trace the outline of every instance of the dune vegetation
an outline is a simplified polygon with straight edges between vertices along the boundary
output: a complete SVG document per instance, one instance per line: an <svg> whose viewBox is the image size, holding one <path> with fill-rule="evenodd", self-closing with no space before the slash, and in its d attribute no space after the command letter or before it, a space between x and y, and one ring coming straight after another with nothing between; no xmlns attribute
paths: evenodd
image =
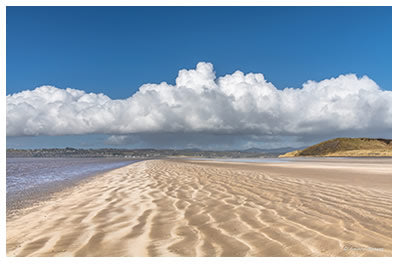
<svg viewBox="0 0 400 266"><path fill-rule="evenodd" d="M392 139L366 138L335 138L309 147L303 150L295 150L279 156L280 157L314 156L335 157L392 157Z"/></svg>

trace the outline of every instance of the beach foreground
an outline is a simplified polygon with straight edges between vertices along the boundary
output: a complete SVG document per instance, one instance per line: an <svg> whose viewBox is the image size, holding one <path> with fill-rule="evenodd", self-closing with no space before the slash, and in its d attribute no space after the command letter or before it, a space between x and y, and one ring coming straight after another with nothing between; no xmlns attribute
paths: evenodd
<svg viewBox="0 0 400 266"><path fill-rule="evenodd" d="M99 175L86 182L58 193L49 201L41 202L38 206L7 218L7 256L14 256L392 256L392 216L391 159L362 160L358 159L303 161L287 163L264 164L199 161L157 160L143 161Z"/></svg>

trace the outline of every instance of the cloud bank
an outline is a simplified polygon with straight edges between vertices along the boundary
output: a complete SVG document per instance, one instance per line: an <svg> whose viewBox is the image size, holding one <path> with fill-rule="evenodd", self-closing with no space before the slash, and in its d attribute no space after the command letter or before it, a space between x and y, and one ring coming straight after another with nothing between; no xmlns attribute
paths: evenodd
<svg viewBox="0 0 400 266"><path fill-rule="evenodd" d="M72 134L107 134L114 135L108 141L118 143L125 141L128 134L191 134L273 136L297 136L304 137L361 134L371 132L391 132L392 124L392 91L384 91L372 80L366 76L360 78L353 74L341 75L337 77L320 81L308 81L300 88L286 88L280 91L261 74L245 74L240 71L216 78L212 63L199 62L196 69L180 70L175 85L165 83L155 84L144 84L130 98L114 100L103 94L96 94L70 88L62 89L50 86L44 86L7 96L7 136L63 135Z"/></svg>

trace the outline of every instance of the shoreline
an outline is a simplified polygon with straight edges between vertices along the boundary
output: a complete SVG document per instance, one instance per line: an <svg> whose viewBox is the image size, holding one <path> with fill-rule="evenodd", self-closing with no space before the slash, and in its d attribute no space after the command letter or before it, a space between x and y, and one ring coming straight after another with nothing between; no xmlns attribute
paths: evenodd
<svg viewBox="0 0 400 266"><path fill-rule="evenodd" d="M139 160L126 165L115 168L103 170L97 170L91 173L84 174L78 175L73 178L69 180L64 180L52 182L41 184L37 187L31 188L26 189L21 191L13 192L14 195L9 195L9 193L6 193L6 218L8 219L13 216L17 216L21 213L24 213L29 210L41 205L43 202L50 201L60 193L69 190L74 189L74 187L78 186L90 181L100 175L102 175L114 170L142 161L143 160ZM125 161L131 161L130 159Z"/></svg>
<svg viewBox="0 0 400 266"><path fill-rule="evenodd" d="M142 161L110 171L66 191L61 192L53 199L20 216L7 219L7 256L287 256L392 256L391 162L384 165L355 162L356 171L346 168L340 172L320 164L316 167L308 162L300 162L294 167L283 167L290 164L262 165L245 163L207 162L192 162L168 159ZM344 174L351 176L363 168L362 173L369 172L382 181L375 184L373 179L364 181L359 176L346 181L336 179ZM319 173L320 177L310 176L310 172ZM337 168L344 163L338 161Z"/></svg>

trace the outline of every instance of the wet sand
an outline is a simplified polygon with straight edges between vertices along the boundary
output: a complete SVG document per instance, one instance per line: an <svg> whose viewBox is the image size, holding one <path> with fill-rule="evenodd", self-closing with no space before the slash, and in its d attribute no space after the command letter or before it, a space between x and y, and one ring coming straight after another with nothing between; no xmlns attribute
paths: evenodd
<svg viewBox="0 0 400 266"><path fill-rule="evenodd" d="M7 256L14 256L392 256L392 220L391 159L363 160L357 159L333 160L305 161L272 164L169 160L153 160L140 162L99 175L89 181L55 194L52 200L42 202L37 206L7 218Z"/></svg>

